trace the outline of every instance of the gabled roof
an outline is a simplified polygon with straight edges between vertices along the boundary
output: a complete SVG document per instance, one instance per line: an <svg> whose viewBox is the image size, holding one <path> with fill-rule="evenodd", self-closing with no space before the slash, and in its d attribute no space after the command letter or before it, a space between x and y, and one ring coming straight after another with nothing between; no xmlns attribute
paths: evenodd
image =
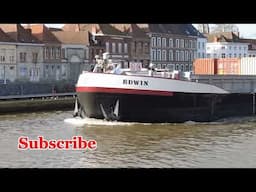
<svg viewBox="0 0 256 192"><path fill-rule="evenodd" d="M73 31L71 32L79 31L79 24L65 24L62 28L63 31Z"/></svg>
<svg viewBox="0 0 256 192"><path fill-rule="evenodd" d="M88 32L84 31L75 32L71 31L54 31L56 32L52 32L54 36L58 39L58 41L64 44L79 44L88 45L89 43L89 37Z"/></svg>
<svg viewBox="0 0 256 192"><path fill-rule="evenodd" d="M17 42L13 39L0 28L0 42Z"/></svg>
<svg viewBox="0 0 256 192"><path fill-rule="evenodd" d="M217 33L205 34L205 35L207 38L208 42L216 42L214 41L221 42L240 42L240 40L239 36L232 32L221 32Z"/></svg>
<svg viewBox="0 0 256 192"><path fill-rule="evenodd" d="M74 31L72 32L79 31L86 31L97 34L110 35L115 35L120 36L126 35L125 33L112 26L110 25L112 24L65 24L63 28L64 31Z"/></svg>
<svg viewBox="0 0 256 192"><path fill-rule="evenodd" d="M26 29L20 24L0 24L0 28L6 33L13 39L17 42L24 43L42 43L41 41L36 38L36 37L31 34L31 30L30 29Z"/></svg>
<svg viewBox="0 0 256 192"><path fill-rule="evenodd" d="M44 43L60 44L60 42L46 26L42 24L38 24L34 25L31 25L26 28L31 29L33 35L38 38L38 39Z"/></svg>
<svg viewBox="0 0 256 192"><path fill-rule="evenodd" d="M137 24L138 27L142 29L146 32L158 33L175 34L177 35L192 36L204 38L204 36L191 24Z"/></svg>
<svg viewBox="0 0 256 192"><path fill-rule="evenodd" d="M112 26L126 34L131 36L135 38L149 38L149 37L143 29L141 28L136 24L111 24L111 26Z"/></svg>

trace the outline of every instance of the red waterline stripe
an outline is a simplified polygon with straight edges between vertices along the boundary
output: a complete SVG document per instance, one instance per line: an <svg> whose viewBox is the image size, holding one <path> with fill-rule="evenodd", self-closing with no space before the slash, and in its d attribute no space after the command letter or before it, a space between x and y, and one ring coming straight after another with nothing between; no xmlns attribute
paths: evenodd
<svg viewBox="0 0 256 192"><path fill-rule="evenodd" d="M144 90L135 89L131 89L115 88L110 88L92 87L76 87L76 92L89 92L94 93L98 92L103 93L114 93L129 94L133 94L148 95L152 95L169 96L173 96L173 92L163 91Z"/></svg>

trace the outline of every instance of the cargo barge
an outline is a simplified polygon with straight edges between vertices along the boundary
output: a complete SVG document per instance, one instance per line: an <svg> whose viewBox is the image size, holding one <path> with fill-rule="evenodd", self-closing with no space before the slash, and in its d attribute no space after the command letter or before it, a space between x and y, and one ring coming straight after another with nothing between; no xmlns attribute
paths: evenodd
<svg viewBox="0 0 256 192"><path fill-rule="evenodd" d="M153 68L138 72L123 70L119 67L108 63L106 59L98 62L93 72L84 72L80 75L76 86L76 90L78 98L76 108L73 114L85 117L131 122L168 122L175 123L189 121L206 122L228 117L251 115L255 110L255 95L250 93L232 93L219 87L209 84L194 82L187 80L175 79L174 73L162 72L158 72ZM108 71L109 67L113 70Z"/></svg>

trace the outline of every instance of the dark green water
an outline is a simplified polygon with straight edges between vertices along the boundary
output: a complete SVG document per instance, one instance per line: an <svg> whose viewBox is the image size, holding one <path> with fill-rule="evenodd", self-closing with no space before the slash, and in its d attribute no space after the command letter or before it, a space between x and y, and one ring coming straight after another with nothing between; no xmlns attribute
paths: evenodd
<svg viewBox="0 0 256 192"><path fill-rule="evenodd" d="M256 117L236 118L210 123L199 123L189 122L182 124L148 124L107 122L100 120L88 119L83 121L84 125L78 125L82 122L73 119L69 119L73 124L68 123L64 120L72 117L72 111L59 111L55 112L33 113L0 116L0 167L17 168L90 168L111 168L134 167L143 168L154 167L158 168L195 167L256 167ZM83 136L84 139L95 139L99 145L95 151L81 150L17 150L18 140L19 136L27 136L31 139L37 139L37 136L44 136L47 140L58 139L70 139L74 136Z"/></svg>

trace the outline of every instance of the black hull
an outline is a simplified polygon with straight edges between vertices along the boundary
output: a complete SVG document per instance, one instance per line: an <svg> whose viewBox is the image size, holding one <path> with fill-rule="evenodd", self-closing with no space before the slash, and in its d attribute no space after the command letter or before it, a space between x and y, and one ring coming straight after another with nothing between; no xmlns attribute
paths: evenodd
<svg viewBox="0 0 256 192"><path fill-rule="evenodd" d="M162 96L142 95L107 93L94 93L78 92L78 99L87 117L102 119L106 118L103 113L101 108L103 107L106 114L111 117L117 100L119 100L119 108L118 119L119 121L134 122L180 122L191 121L202 122L213 121L222 118L240 116L251 115L253 111L253 99L252 94L204 94L176 93L172 96Z"/></svg>

